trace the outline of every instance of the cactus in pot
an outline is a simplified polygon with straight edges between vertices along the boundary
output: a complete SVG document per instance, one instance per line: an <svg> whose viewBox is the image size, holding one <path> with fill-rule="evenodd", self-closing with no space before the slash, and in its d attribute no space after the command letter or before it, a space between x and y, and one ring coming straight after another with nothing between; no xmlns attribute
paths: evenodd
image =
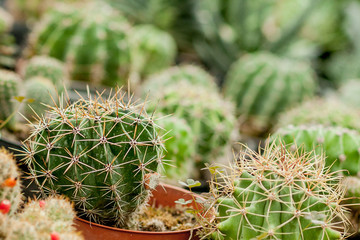
<svg viewBox="0 0 360 240"><path fill-rule="evenodd" d="M214 166L208 167L213 173L213 178L211 182L211 192L214 197L211 203L217 210L217 218L204 232L205 236L218 240L257 239L317 239L321 240L340 239L346 237L349 221L344 214L348 211L340 203L344 198L344 186L336 185L340 179L324 170L324 155L315 159L311 153L298 154L301 150L295 152L287 151L284 145L267 144L264 151L260 154L249 149L240 152L232 166L228 170L228 174L220 168ZM342 221L343 226L337 222Z"/></svg>
<svg viewBox="0 0 360 240"><path fill-rule="evenodd" d="M316 87L316 83L314 78L315 74L311 68L305 62L279 57L267 52L261 52L246 55L240 58L237 62L232 65L225 82L225 95L236 103L238 114L243 125L247 125L241 130L248 131L250 135L257 135L266 132L271 125L275 122L279 113L294 105L303 101L304 99L312 97L315 93Z"/></svg>
<svg viewBox="0 0 360 240"><path fill-rule="evenodd" d="M155 172L162 165L163 149L162 141L158 134L158 130L152 118L147 116L143 105L135 105L125 101L126 94L118 90L114 95L106 99L102 99L100 93L92 98L82 99L66 107L55 107L50 110L48 115L35 126L32 139L27 141L25 145L25 156L24 160L30 167L33 180L40 186L42 195L64 194L74 202L76 209L80 215L94 222L112 226L125 227L134 224L137 214L148 198L151 190L156 186L159 175Z"/></svg>

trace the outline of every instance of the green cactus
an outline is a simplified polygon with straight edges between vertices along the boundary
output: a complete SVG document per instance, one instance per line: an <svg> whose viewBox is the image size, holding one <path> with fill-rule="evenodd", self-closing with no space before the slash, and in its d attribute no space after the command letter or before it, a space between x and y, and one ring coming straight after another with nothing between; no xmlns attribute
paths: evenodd
<svg viewBox="0 0 360 240"><path fill-rule="evenodd" d="M22 112L27 119L31 120L37 119L44 115L47 109L46 105L51 106L55 105L57 103L58 97L56 88L50 79L39 76L33 77L27 80L24 85L25 91L25 96L27 99L31 99L31 103L24 107Z"/></svg>
<svg viewBox="0 0 360 240"><path fill-rule="evenodd" d="M0 201L7 200L11 202L10 214L15 213L19 206L21 202L21 191L20 174L17 167L15 160L12 154L8 151L3 148L0 148Z"/></svg>
<svg viewBox="0 0 360 240"><path fill-rule="evenodd" d="M63 63L56 59L50 57L44 56L36 56L31 58L27 64L26 64L24 76L25 79L31 79L29 78L40 76L45 78L50 79L55 86L58 92L62 92L66 86L68 81L66 69Z"/></svg>
<svg viewBox="0 0 360 240"><path fill-rule="evenodd" d="M359 96L360 90L360 79L350 79L350 80L342 85L339 89L339 98L346 104L358 109L360 105L360 100Z"/></svg>
<svg viewBox="0 0 360 240"><path fill-rule="evenodd" d="M31 169L32 177L41 189L42 195L64 194L73 201L80 215L94 222L112 226L115 225L121 227L133 224L138 212L145 203L151 189L155 188L159 174L156 174L157 168L162 166L163 147L161 138L157 134L158 130L152 118L147 116L142 105L134 105L125 102L125 95L119 89L115 94L106 99L102 99L100 93L92 98L80 100L66 107L53 108L45 118L34 127L33 138L26 141L25 146L26 155L24 159Z"/></svg>
<svg viewBox="0 0 360 240"><path fill-rule="evenodd" d="M131 59L132 71L136 73L140 73L143 77L160 71L168 67L174 63L177 51L176 43L172 36L165 32L151 25L140 25L134 27L131 32L129 36L129 40L131 52Z"/></svg>
<svg viewBox="0 0 360 240"><path fill-rule="evenodd" d="M5 239L10 240L38 240L59 239L78 240L82 240L83 238L75 229L73 225L73 220L76 215L70 202L62 198L56 197L58 198L51 198L44 200L30 202L25 206L23 211L15 217L8 219L7 225L8 227L6 234L7 235ZM56 235L59 238L55 238Z"/></svg>
<svg viewBox="0 0 360 240"><path fill-rule="evenodd" d="M205 233L214 239L228 240L253 239L300 239L304 240L311 239L343 239L346 234L349 222L345 215L345 207L339 204L344 198L343 186L334 187L338 182L337 177L323 170L324 155L314 159L310 153L297 154L302 150L295 152L287 151L285 147L267 144L262 155L249 149L241 151L226 175L224 169L213 166L209 168L213 173L213 179L210 184L212 193L215 198L211 204L217 208L217 220L210 224L211 231ZM344 229L337 223L340 218L344 225ZM223 182L215 181L224 178Z"/></svg>
<svg viewBox="0 0 360 240"><path fill-rule="evenodd" d="M195 149L196 153L195 158L198 170L204 167L204 164L215 160L223 154L225 149L230 143L232 139L232 134L236 132L235 123L234 110L233 106L230 102L226 101L215 91L210 91L200 86L194 85L187 82L180 82L164 88L164 89L149 96L160 100L155 106L149 106L149 110L154 110L165 115L172 114L177 117L185 119L190 126L195 136Z"/></svg>
<svg viewBox="0 0 360 240"><path fill-rule="evenodd" d="M65 62L69 70L70 78L74 80L88 81L92 84L97 85L107 85L112 86L124 84L128 78L130 66L130 54L127 34L130 30L130 26L125 19L111 8L102 2L94 1L90 1L87 3L80 3L72 5L67 5L57 6L56 10L49 12L40 23L36 25L34 31L30 34L29 45L26 56L29 57L36 55L48 55Z"/></svg>
<svg viewBox="0 0 360 240"><path fill-rule="evenodd" d="M156 74L151 75L144 83L142 87L142 91L147 94L149 92L155 93L160 89L170 85L174 85L185 81L191 84L202 86L208 89L212 90L216 90L217 88L214 77L213 77L203 69L195 65L185 64L184 65L176 66L167 69Z"/></svg>
<svg viewBox="0 0 360 240"><path fill-rule="evenodd" d="M225 82L225 95L234 101L237 106L237 112L242 123L249 126L241 130L250 131L250 135L265 132L275 121L279 113L314 95L316 87L313 70L304 62L278 57L269 53L263 52L243 56L237 62L232 65Z"/></svg>
<svg viewBox="0 0 360 240"><path fill-rule="evenodd" d="M15 64L14 55L16 51L15 41L14 37L9 34L8 32L10 29L13 23L13 19L11 15L2 8L0 6L0 65L6 67L14 67Z"/></svg>
<svg viewBox="0 0 360 240"><path fill-rule="evenodd" d="M306 126L307 125L299 126L291 126L280 128L274 135L279 136L289 146L291 150L296 150L298 146L304 146L305 150L310 151L315 148L315 154L319 155L323 152L326 156L326 166L330 168L331 171L337 171L345 175L357 176L360 171L360 137L358 132L344 128L338 127L325 127L320 125Z"/></svg>
<svg viewBox="0 0 360 240"><path fill-rule="evenodd" d="M195 148L194 143L195 137L188 123L183 119L179 118L175 116L166 116L158 119L158 123L161 128L161 135L163 135L166 140L164 144L166 151L164 155L164 173L167 178L173 180L185 180L189 178L194 170L194 163L193 158L195 154Z"/></svg>
<svg viewBox="0 0 360 240"><path fill-rule="evenodd" d="M0 121L8 121L6 127L10 128L14 128L16 123L15 117L13 116L16 112L17 107L17 103L15 99L19 94L19 90L21 82L21 78L15 73L10 71L4 70L0 70Z"/></svg>
<svg viewBox="0 0 360 240"><path fill-rule="evenodd" d="M353 108L343 103L339 99L329 98L331 99L314 98L299 105L283 113L279 116L278 122L275 128L276 129L290 125L299 125L320 124L326 126L337 126L355 130L360 131L360 122L357 120L360 119L360 111L357 111Z"/></svg>

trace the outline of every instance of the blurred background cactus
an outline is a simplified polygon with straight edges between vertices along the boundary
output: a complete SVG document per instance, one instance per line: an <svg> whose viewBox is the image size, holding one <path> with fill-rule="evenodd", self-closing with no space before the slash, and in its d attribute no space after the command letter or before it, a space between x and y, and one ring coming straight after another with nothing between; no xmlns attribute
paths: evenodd
<svg viewBox="0 0 360 240"><path fill-rule="evenodd" d="M15 41L14 37L11 35L9 33L13 24L13 18L6 10L1 7L0 8L0 66L9 68L14 67L15 63L15 54L17 50L16 48Z"/></svg>

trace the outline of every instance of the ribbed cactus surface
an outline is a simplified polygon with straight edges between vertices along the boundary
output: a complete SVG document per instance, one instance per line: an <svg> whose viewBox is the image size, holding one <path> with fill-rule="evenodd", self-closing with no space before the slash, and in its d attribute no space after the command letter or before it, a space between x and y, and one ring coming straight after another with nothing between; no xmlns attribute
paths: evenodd
<svg viewBox="0 0 360 240"><path fill-rule="evenodd" d="M133 105L125 101L126 94L122 94L119 89L116 94L106 99L102 99L100 94L88 99L81 99L77 102L67 107L53 108L48 116L43 119L35 128L32 140L27 141L25 162L29 164L33 178L40 187L43 195L63 194L69 197L74 203L80 215L94 222L109 225L125 226L132 224L137 212L145 202L149 195L149 191L156 186L158 176L157 169L162 163L163 149L162 140L157 134L158 130L151 117L147 116L143 105Z"/></svg>
<svg viewBox="0 0 360 240"><path fill-rule="evenodd" d="M277 135L287 144L288 144L291 150L296 150L298 146L303 146L308 151L314 150L317 155L324 153L326 157L326 166L331 167L331 171L338 171L345 175L352 175L356 176L359 175L360 169L360 137L358 132L344 128L338 127L326 127L319 125L308 126L305 125L301 126L289 126L281 128L274 134Z"/></svg>
<svg viewBox="0 0 360 240"><path fill-rule="evenodd" d="M226 175L222 168L213 168L212 192L215 197L214 205L218 211L217 220L212 223L208 235L215 239L229 240L252 239L299 239L303 240L312 239L343 239L345 233L349 223L345 216L345 208L339 204L343 197L343 191L342 187L333 188L338 181L336 177L328 173L323 169L324 155L314 159L310 153L297 154L286 150L284 146L267 145L261 154L246 149L237 156L236 161L228 171L230 175ZM338 225L338 218L342 221L344 226ZM216 179L224 179L224 182L217 182Z"/></svg>
<svg viewBox="0 0 360 240"><path fill-rule="evenodd" d="M245 55L233 64L227 76L225 84L225 96L233 100L236 104L238 114L243 121L248 123L254 132L263 131L275 122L279 113L296 104L314 95L316 87L313 70L304 62L279 57L267 52L261 52Z"/></svg>
<svg viewBox="0 0 360 240"><path fill-rule="evenodd" d="M16 110L16 106L17 104L14 98L15 97L19 95L19 90L21 82L21 78L17 74L10 71L4 70L0 70L0 121L6 121ZM7 126L11 128L14 127L15 121L14 117L13 116L9 122L8 120Z"/></svg>
<svg viewBox="0 0 360 240"><path fill-rule="evenodd" d="M15 213L21 201L21 191L20 174L17 167L14 157L11 153L3 148L0 148L0 202L4 200L9 200L11 205L10 208L10 213Z"/></svg>
<svg viewBox="0 0 360 240"><path fill-rule="evenodd" d="M70 73L71 79L87 81L96 85L100 84L114 86L118 84L120 85L126 82L128 76L130 63L130 54L127 36L130 26L124 18L103 2L91 1L87 3L79 3L76 5L67 5L57 6L56 9L48 13L44 18L35 28L30 37L29 41L28 56L39 55L48 55L58 59L66 63Z"/></svg>

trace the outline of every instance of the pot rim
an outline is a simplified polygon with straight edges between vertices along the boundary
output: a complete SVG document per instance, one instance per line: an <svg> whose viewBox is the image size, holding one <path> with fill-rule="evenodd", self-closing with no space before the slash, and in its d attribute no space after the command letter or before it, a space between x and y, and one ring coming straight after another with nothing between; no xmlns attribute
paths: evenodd
<svg viewBox="0 0 360 240"><path fill-rule="evenodd" d="M155 232L151 231L147 231L131 230L108 226L96 223L94 223L76 216L75 219L79 221L90 225L90 227L93 225L97 227L104 228L109 230L125 232L132 233L140 234L157 235L158 235L179 234L194 231L201 229L201 226L199 226L183 230L171 231ZM197 194L184 189L179 187L163 183L158 184L160 185L164 188L171 188L184 193L189 193L193 194L196 198L198 198L202 200L206 200L204 198ZM213 215L210 219L210 221L214 221L215 215Z"/></svg>

